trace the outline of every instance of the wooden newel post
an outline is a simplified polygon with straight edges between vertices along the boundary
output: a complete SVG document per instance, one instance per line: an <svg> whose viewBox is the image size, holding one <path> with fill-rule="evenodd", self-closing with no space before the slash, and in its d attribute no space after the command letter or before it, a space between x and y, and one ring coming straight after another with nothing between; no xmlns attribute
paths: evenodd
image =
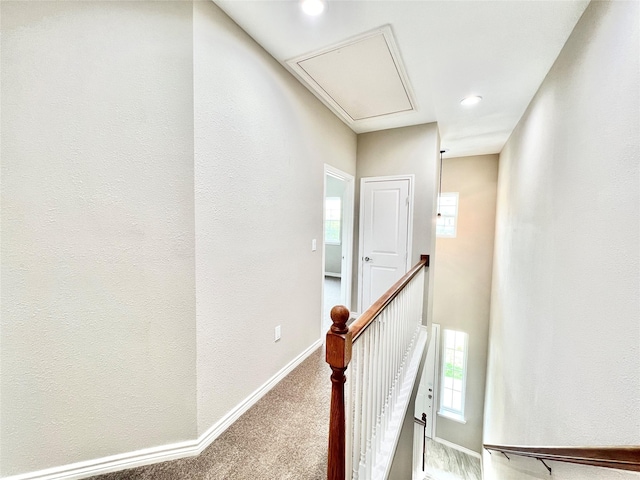
<svg viewBox="0 0 640 480"><path fill-rule="evenodd" d="M326 336L326 360L332 371L331 379L332 384L330 415L327 480L345 480L346 441L344 385L346 380L345 373L351 358L352 336L347 326L350 313L346 306L334 306L331 311L331 317L333 324Z"/></svg>

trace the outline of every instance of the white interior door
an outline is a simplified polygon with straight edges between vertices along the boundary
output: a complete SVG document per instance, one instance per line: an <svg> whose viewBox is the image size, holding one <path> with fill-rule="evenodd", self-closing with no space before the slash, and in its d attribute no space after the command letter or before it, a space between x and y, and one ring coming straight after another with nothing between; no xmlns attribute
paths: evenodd
<svg viewBox="0 0 640 480"><path fill-rule="evenodd" d="M360 263L361 279L359 289L359 309L361 313L365 310L398 280L408 270L410 230L411 178L407 177L389 179L388 178L362 178L360 213L360 230L361 234Z"/></svg>

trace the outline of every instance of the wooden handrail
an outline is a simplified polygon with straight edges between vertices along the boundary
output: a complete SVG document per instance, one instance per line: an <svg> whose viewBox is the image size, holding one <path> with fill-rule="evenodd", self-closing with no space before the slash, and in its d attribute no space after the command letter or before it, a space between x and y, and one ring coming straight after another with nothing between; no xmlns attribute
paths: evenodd
<svg viewBox="0 0 640 480"><path fill-rule="evenodd" d="M421 255L420 261L391 287L363 313L358 318L350 327L349 329L355 342L361 334L375 319L384 309L403 289L423 267L429 267L429 255Z"/></svg>
<svg viewBox="0 0 640 480"><path fill-rule="evenodd" d="M351 326L347 327L350 313L347 307L339 305L332 308L330 315L333 323L326 337L326 362L330 365L332 372L331 376L332 388L331 392L327 480L344 480L346 475L345 467L346 453L346 415L345 410L344 387L346 379L345 372L350 362L353 342L373 321L382 311L402 290L422 268L429 265L429 255L421 255L421 260L355 321Z"/></svg>
<svg viewBox="0 0 640 480"><path fill-rule="evenodd" d="M640 471L640 446L597 446L549 447L504 445L484 444L485 450L534 458L543 461L555 461L600 467L636 471ZM550 472L552 470L545 464Z"/></svg>

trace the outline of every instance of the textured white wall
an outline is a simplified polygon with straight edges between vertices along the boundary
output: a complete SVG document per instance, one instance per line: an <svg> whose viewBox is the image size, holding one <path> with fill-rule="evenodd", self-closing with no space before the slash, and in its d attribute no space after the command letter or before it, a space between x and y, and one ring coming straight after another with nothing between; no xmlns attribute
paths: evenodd
<svg viewBox="0 0 640 480"><path fill-rule="evenodd" d="M437 124L433 123L409 127L399 128L358 135L355 224L354 245L356 249L354 256L353 304L357 303L357 287L359 262L358 245L360 184L363 177L411 174L415 175L414 190L414 198L412 264L416 264L422 254L430 254L433 267L435 259L435 225L437 184L439 164L439 137ZM392 480L410 478L412 466L411 460L413 453L413 420L414 404L419 384L418 380L413 390L410 403L400 436L389 476ZM425 283L424 323L431 322L434 268L429 268ZM425 349L417 379L421 377L426 351Z"/></svg>
<svg viewBox="0 0 640 480"><path fill-rule="evenodd" d="M355 201L355 228L354 245L355 251L353 269L354 273L353 284L353 308L357 308L359 263L358 244L360 184L363 177L415 174L412 252L412 264L418 263L421 254L430 254L433 263L435 251L435 217L439 159L439 135L436 123L408 127L398 128L358 135L357 170ZM431 297L433 289L433 269L429 269L429 275L426 281L426 289L429 293L426 316L430 319L432 302Z"/></svg>
<svg viewBox="0 0 640 480"><path fill-rule="evenodd" d="M442 192L459 192L457 236L453 238L436 238L436 255L438 260L435 265L433 321L440 324L443 329L461 330L469 334L466 393L465 398L465 424L438 415L436 422L437 436L477 452L481 452L489 323L498 169L498 155L484 155L480 156L444 159L443 165Z"/></svg>
<svg viewBox="0 0 640 480"><path fill-rule="evenodd" d="M179 2L2 2L1 96L2 180L1 411L1 474L5 476L194 438L196 434L195 320L193 172L192 43L191 4Z"/></svg>
<svg viewBox="0 0 640 480"><path fill-rule="evenodd" d="M640 129L639 2L591 2L500 157L497 224L492 296L489 363L485 409L484 442L528 445L587 445L640 444L640 204L639 187ZM484 453L485 478L515 479L548 478L543 466L518 459L507 462ZM554 479L638 478L638 474L607 472L597 469L556 465Z"/></svg>
<svg viewBox="0 0 640 480"><path fill-rule="evenodd" d="M342 246L340 245L325 245L325 272L336 273L341 274Z"/></svg>
<svg viewBox="0 0 640 480"><path fill-rule="evenodd" d="M397 128L358 135L356 194L356 213L359 208L360 180L365 177L415 174L414 195L414 214L412 263L419 261L421 254L430 253L435 246L434 217L437 188L437 177L439 141L437 124L433 123L409 127ZM358 214L355 225L359 225ZM356 237L355 244L359 244Z"/></svg>
<svg viewBox="0 0 640 480"><path fill-rule="evenodd" d="M321 302L324 162L355 175L356 136L212 2L196 2L194 9L195 167L197 312L198 336L198 422L200 434L320 337ZM275 325L282 325L282 339L274 344L273 337ZM311 252L311 241L318 240L318 251Z"/></svg>

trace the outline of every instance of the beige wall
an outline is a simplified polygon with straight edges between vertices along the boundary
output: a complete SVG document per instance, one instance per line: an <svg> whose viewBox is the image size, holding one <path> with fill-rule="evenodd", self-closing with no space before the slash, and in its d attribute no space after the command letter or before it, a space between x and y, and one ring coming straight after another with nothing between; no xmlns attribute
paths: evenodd
<svg viewBox="0 0 640 480"><path fill-rule="evenodd" d="M171 448L178 442L193 442L320 337L322 251L311 252L311 239L321 241L325 162L355 175L356 136L211 2L1 2L1 100L2 235L0 475L5 476L154 447ZM282 340L273 343L274 325L282 325Z"/></svg>
<svg viewBox="0 0 640 480"><path fill-rule="evenodd" d="M358 135L357 161L355 238L354 243L356 250L358 245L359 205L361 179L367 177L413 174L415 178L412 264L416 263L422 254L430 254L432 263L435 258L435 224L437 184L439 165L439 135L436 123L387 130ZM404 421L391 469L389 478L393 480L411 478L413 447L413 411L425 356L423 356L417 378ZM432 307L433 285L433 268L429 268L425 280L424 324L430 323ZM359 264L359 255L357 251L354 256L354 279L353 302L356 309L357 297L357 275Z"/></svg>
<svg viewBox="0 0 640 480"><path fill-rule="evenodd" d="M1 348L0 475L6 476L194 438L197 432L196 415L195 274L194 257L192 5L181 2L1 2L1 7L1 105L2 239Z"/></svg>
<svg viewBox="0 0 640 480"><path fill-rule="evenodd" d="M639 2L594 2L590 4L500 156L497 221L492 296L489 364L485 404L484 442L521 445L640 445L640 171L640 71ZM512 457L511 461L484 453L485 479L525 479L549 478L540 463ZM553 478L565 480L636 478L640 475L553 463Z"/></svg>
<svg viewBox="0 0 640 480"><path fill-rule="evenodd" d="M429 254L433 257L435 246L435 205L439 164L439 135L436 123L399 128L358 135L357 152L357 169L355 203L355 230L354 245L355 251L353 269L354 273L353 286L353 309L357 309L359 260L358 245L360 186L362 178L367 177L411 174L415 175L412 251L412 264L418 263L421 254ZM430 269L426 282L426 289L430 296L433 289L428 286L433 284L433 269ZM425 318L430 319L431 305L429 295Z"/></svg>
<svg viewBox="0 0 640 480"><path fill-rule="evenodd" d="M434 293L433 321L440 324L443 339L445 329L465 331L469 336L465 406L465 424L440 416L436 420L436 436L479 453L482 447L482 427L488 336L496 202L496 194L498 171L498 155L485 155L473 157L449 158L443 161L442 192L459 192L457 234L455 238L438 237L436 241L436 255Z"/></svg>
<svg viewBox="0 0 640 480"><path fill-rule="evenodd" d="M195 184L198 374L198 427L200 435L280 370L290 361L320 338L321 313L324 164L328 163L350 174L355 174L356 135L259 46L212 2L196 2L194 13ZM276 343L273 339L275 325L281 325L282 339ZM318 248L314 253L311 249L312 238L317 240Z"/></svg>

